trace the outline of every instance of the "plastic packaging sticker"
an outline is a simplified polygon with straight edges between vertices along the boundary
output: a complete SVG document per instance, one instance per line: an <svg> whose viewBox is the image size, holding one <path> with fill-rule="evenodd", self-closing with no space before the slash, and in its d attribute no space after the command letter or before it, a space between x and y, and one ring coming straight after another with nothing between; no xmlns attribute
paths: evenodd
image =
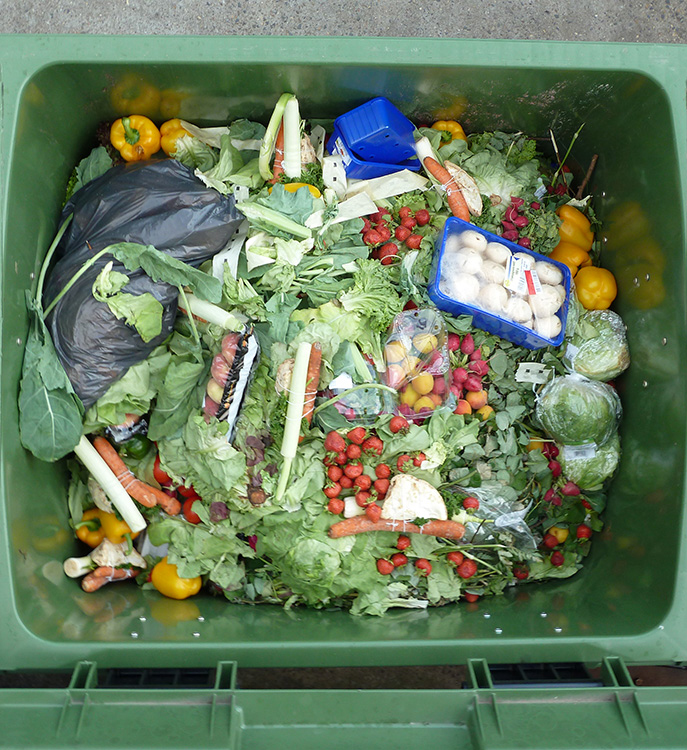
<svg viewBox="0 0 687 750"><path fill-rule="evenodd" d="M525 270L523 274L526 291L531 296L541 293L542 289L538 274L536 270L532 269L530 270Z"/></svg>
<svg viewBox="0 0 687 750"><path fill-rule="evenodd" d="M548 382L553 372L551 368L541 363L531 362L526 362L519 365L515 375L515 382L539 384L544 384Z"/></svg>
<svg viewBox="0 0 687 750"><path fill-rule="evenodd" d="M525 293L527 287L524 276L523 260L510 254L507 261L505 278L503 282L504 287L516 293Z"/></svg>
<svg viewBox="0 0 687 750"><path fill-rule="evenodd" d="M571 343L568 343L565 353L566 358L573 362L575 357L579 351L579 348Z"/></svg>
<svg viewBox="0 0 687 750"><path fill-rule="evenodd" d="M587 444L577 445L564 445L562 448L563 456L565 460L586 459L591 459L596 457L597 451L597 444L592 442Z"/></svg>

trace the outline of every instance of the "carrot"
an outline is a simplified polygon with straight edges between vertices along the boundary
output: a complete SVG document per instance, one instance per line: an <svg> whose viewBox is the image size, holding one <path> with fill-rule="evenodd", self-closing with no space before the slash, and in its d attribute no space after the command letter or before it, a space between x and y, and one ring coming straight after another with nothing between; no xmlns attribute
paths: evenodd
<svg viewBox="0 0 687 750"><path fill-rule="evenodd" d="M169 496L164 492L145 483L135 477L109 442L104 437L96 437L93 441L93 445L100 455L110 468L129 495L143 505L150 508L159 505L168 515L178 515L181 509L181 505L178 500Z"/></svg>
<svg viewBox="0 0 687 750"><path fill-rule="evenodd" d="M303 418L307 420L308 424L311 424L314 407L315 397L317 392L320 376L320 371L322 356L322 347L319 342L315 342L312 346L306 378L306 383L305 400L303 410Z"/></svg>
<svg viewBox="0 0 687 750"><path fill-rule="evenodd" d="M446 192L448 205L453 215L465 221L470 221L470 213L464 197L460 189L449 172L433 158L428 156L422 161L425 168L430 175L440 182Z"/></svg>
<svg viewBox="0 0 687 750"><path fill-rule="evenodd" d="M284 125L282 120L275 142L275 155L272 172L273 172L273 176L269 183L276 184L279 180L279 176L284 173L283 163L284 153Z"/></svg>
<svg viewBox="0 0 687 750"><path fill-rule="evenodd" d="M82 580L81 585L83 590L88 593L92 593L108 583L119 580L124 580L136 577L141 571L136 568L115 568L111 566L100 566L85 576Z"/></svg>
<svg viewBox="0 0 687 750"><path fill-rule="evenodd" d="M331 526L328 533L331 538L338 538L371 531L390 531L406 533L417 533L450 539L459 540L464 536L465 528L461 523L453 521L431 520L420 526L408 521L392 519L380 519L376 521L372 521L364 515L360 515L337 522Z"/></svg>

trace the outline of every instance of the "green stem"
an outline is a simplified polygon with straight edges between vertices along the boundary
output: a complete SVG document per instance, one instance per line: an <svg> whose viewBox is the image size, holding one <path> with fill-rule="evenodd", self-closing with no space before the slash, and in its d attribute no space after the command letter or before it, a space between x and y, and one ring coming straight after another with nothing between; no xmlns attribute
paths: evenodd
<svg viewBox="0 0 687 750"><path fill-rule="evenodd" d="M388 391L394 394L398 393L395 389L380 383L365 383L353 387L344 391L336 396L329 399L316 407L313 412L313 416L323 409L339 401L349 395L361 389L368 388L375 388Z"/></svg>
<svg viewBox="0 0 687 750"><path fill-rule="evenodd" d="M179 295L181 298L183 307L187 314L193 337L197 347L201 349L201 344L197 328L192 314L191 314L187 296L182 286L178 286Z"/></svg>
<svg viewBox="0 0 687 750"><path fill-rule="evenodd" d="M129 117L122 117L122 124L124 129L126 142L130 145L135 145L139 141L140 137L139 131L131 127Z"/></svg>
<svg viewBox="0 0 687 750"><path fill-rule="evenodd" d="M286 490L290 474L292 462L292 458L286 456L283 460L282 470L280 474L279 482L275 494L275 502L280 503Z"/></svg>
<svg viewBox="0 0 687 750"><path fill-rule="evenodd" d="M60 300L84 273L97 262L97 260L109 252L109 247L98 252L87 261L83 265L72 277L58 294L52 301L44 313L44 320L48 316Z"/></svg>
<svg viewBox="0 0 687 750"><path fill-rule="evenodd" d="M61 239L73 217L71 213L65 220L59 228L47 252L40 270L37 285L35 300L39 305L42 305L41 299L45 277L53 256Z"/></svg>
<svg viewBox="0 0 687 750"><path fill-rule="evenodd" d="M578 129L573 136L570 144L562 160L560 160L559 165L556 171L553 176L551 184L554 185L562 168L570 153L580 133L583 128L585 123L583 123Z"/></svg>

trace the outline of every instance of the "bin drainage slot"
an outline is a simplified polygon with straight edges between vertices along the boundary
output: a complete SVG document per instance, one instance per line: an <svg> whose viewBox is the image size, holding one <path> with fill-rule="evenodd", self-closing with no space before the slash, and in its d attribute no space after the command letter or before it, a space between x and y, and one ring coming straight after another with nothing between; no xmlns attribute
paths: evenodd
<svg viewBox="0 0 687 750"><path fill-rule="evenodd" d="M177 689L181 688L190 689L213 689L215 682L215 670L210 668L204 669L162 669L115 668L106 670L100 670L98 682L99 687L114 689Z"/></svg>
<svg viewBox="0 0 687 750"><path fill-rule="evenodd" d="M488 665L494 689L519 688L545 688L553 685L569 687L602 687L604 682L598 679L594 679L583 664L573 662L569 663L540 663L518 664L502 664Z"/></svg>

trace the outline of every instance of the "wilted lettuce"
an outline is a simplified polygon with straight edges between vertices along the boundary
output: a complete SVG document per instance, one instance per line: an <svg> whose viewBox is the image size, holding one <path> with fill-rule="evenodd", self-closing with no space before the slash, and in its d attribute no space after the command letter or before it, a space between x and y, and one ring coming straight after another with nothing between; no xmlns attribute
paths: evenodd
<svg viewBox="0 0 687 750"><path fill-rule="evenodd" d="M576 325L574 334L565 353L565 361L574 371L594 380L607 381L617 377L631 364L625 326L619 315L609 310L590 310L583 313Z"/></svg>
<svg viewBox="0 0 687 750"><path fill-rule="evenodd" d="M616 432L602 447L596 449L594 457L576 457L572 451L566 451L565 447L561 450L559 458L563 473L568 479L576 483L581 489L588 490L598 487L615 473L620 457L620 442Z"/></svg>
<svg viewBox="0 0 687 750"><path fill-rule="evenodd" d="M604 383L591 380L575 373L573 374L554 378L540 392L536 407L536 417L545 431L557 441L565 445L577 445L589 443L604 444L616 430L621 413L620 399L613 388Z"/></svg>

